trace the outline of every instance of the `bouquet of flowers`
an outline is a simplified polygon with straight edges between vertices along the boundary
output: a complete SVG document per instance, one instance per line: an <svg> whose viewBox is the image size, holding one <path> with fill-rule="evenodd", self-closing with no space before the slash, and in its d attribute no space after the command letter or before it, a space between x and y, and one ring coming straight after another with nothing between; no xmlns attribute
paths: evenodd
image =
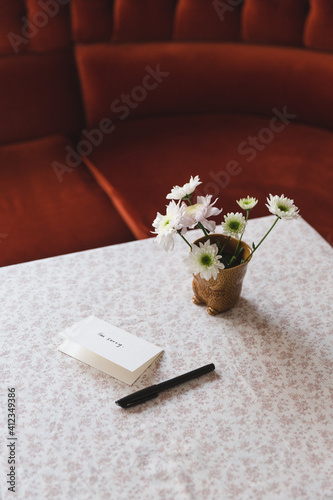
<svg viewBox="0 0 333 500"><path fill-rule="evenodd" d="M220 222L227 238L222 246L220 242L214 243L210 242L210 234L216 230L216 223L208 219L218 215L223 211L214 206L218 199L211 202L212 195L198 196L195 204L191 201L195 190L201 183L198 175L194 179L192 175L190 181L182 186L174 186L165 199L173 200L166 207L166 214L162 216L159 212L153 223L155 229L152 233L157 235L156 242L166 250L174 249L174 235L179 235L192 250L186 260L189 272L195 275L199 274L204 279L216 278L220 269L231 268L249 260L254 253L280 219L285 221L299 218L299 209L295 206L294 201L282 195L269 195L266 205L270 213L276 216L275 221L257 245L252 242L252 253L243 261L242 256L243 249L240 244L248 221L250 212L259 203L256 198L248 196L236 201L240 208L244 211L245 215L239 212L231 212L224 216L224 221ZM203 232L206 241L198 246L189 242L185 236L188 230L199 227ZM232 255L224 252L231 237L234 237L239 240Z"/></svg>

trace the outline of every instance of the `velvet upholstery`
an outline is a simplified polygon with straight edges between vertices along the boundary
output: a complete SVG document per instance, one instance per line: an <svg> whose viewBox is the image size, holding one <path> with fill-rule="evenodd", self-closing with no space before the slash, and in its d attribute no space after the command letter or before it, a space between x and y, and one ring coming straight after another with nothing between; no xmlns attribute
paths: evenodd
<svg viewBox="0 0 333 500"><path fill-rule="evenodd" d="M4 54L11 55L15 53L22 53L30 51L37 51L44 52L64 48L69 46L71 42L71 33L69 0L0 0L1 23L0 24L0 54Z"/></svg>
<svg viewBox="0 0 333 500"><path fill-rule="evenodd" d="M156 210L164 211L164 197L172 185L187 182L189 175L200 174L213 194L220 196L224 210L236 210L235 198L249 194L259 197L261 202L254 215L265 215L264 198L269 192L282 193L295 199L304 217L332 243L332 166L333 114L331 92L333 77L332 0L0 0L0 69L1 81L0 106L0 180L3 194L0 198L0 265L19 262L93 247L148 236ZM67 168L62 184L58 181L52 167L55 160ZM246 143L257 139L261 140L253 160L248 161L254 148ZM70 143L72 148L70 157L65 149Z"/></svg>
<svg viewBox="0 0 333 500"><path fill-rule="evenodd" d="M216 111L222 112L226 111L271 114L273 108L282 109L286 106L289 112L297 115L297 120L316 125L333 127L331 83L333 79L332 55L298 49L227 43L184 43L178 44L160 43L156 44L126 44L118 46L110 44L79 45L76 50L88 127L96 127L104 117L121 120L139 116L193 112ZM156 68L166 75L159 78L149 76L149 86L157 82L155 89L146 91L146 98L136 99L137 87L141 85L147 73L156 73ZM123 104L124 95L132 96L128 106Z"/></svg>
<svg viewBox="0 0 333 500"><path fill-rule="evenodd" d="M220 4L213 1L208 9L207 0L183 0L178 3L175 13L173 32L173 40L195 40L200 41L204 40L235 41L239 41L241 37L241 2L237 1L237 6L233 7L224 14L221 11ZM227 15L227 22L224 21Z"/></svg>
<svg viewBox="0 0 333 500"><path fill-rule="evenodd" d="M253 216L268 215L265 205L267 194L283 194L296 200L304 218L326 237L331 234L333 223L331 192L327 186L333 186L333 171L332 167L333 147L332 133L323 129L292 123L288 125L279 120L251 115L227 114L200 114L182 116L143 118L117 124L116 130L85 160L102 187L109 195L137 238L147 237L153 229L151 225L157 211L165 214L166 195L175 184L181 185L189 180L190 175L199 175L204 184L197 190L202 195L211 194L220 198L218 204L225 208L218 221L229 211L238 211L235 200L250 194L259 198L260 202L253 212Z"/></svg>
<svg viewBox="0 0 333 500"><path fill-rule="evenodd" d="M243 11L243 28L242 33L244 41L249 42L270 44L287 45L291 46L302 45L304 24L308 11L308 0L245 0Z"/></svg>
<svg viewBox="0 0 333 500"><path fill-rule="evenodd" d="M75 136L83 128L84 122L76 70L72 54L65 49L41 54L28 54L11 57L0 57L1 91L0 96L0 116L7 118L0 121L0 144L22 141L60 132L66 133Z"/></svg>
<svg viewBox="0 0 333 500"><path fill-rule="evenodd" d="M86 43L110 41L117 42L130 42L180 40L241 40L241 13L242 1L232 0L233 6L227 10L227 22L223 22L224 18L222 4L222 0L209 1L205 0L93 0L71 0L74 38L78 42ZM94 18L94 24L90 20Z"/></svg>
<svg viewBox="0 0 333 500"><path fill-rule="evenodd" d="M228 1L222 0L94 0L71 0L73 35L75 41L84 43L113 41L114 42L127 42L181 40L200 40L241 41L255 43L295 46L305 46L327 50L332 50L332 32L330 28L332 23L332 0L243 0L232 0Z"/></svg>
<svg viewBox="0 0 333 500"><path fill-rule="evenodd" d="M330 0L310 0L311 9L305 25L304 34L304 42L307 47L314 49L333 51L333 2Z"/></svg>
<svg viewBox="0 0 333 500"><path fill-rule="evenodd" d="M143 2L138 2L135 0L115 0L114 15L114 27L112 39L119 42L140 41L146 41L150 40L154 41L171 39L172 29L174 2L167 0L143 0Z"/></svg>
<svg viewBox="0 0 333 500"><path fill-rule="evenodd" d="M11 55L15 53L11 42L7 35L11 33L22 36L22 24L21 19L26 15L26 10L23 1L19 0L14 0L10 1L6 0L0 0L1 23L0 24L0 55L9 54ZM21 50L27 50L27 44L21 41L17 41L15 45L16 47L18 43Z"/></svg>
<svg viewBox="0 0 333 500"><path fill-rule="evenodd" d="M72 36L76 42L89 43L101 41L108 41L111 39L113 27L113 1L103 0L71 0L72 28Z"/></svg>
<svg viewBox="0 0 333 500"><path fill-rule="evenodd" d="M69 1L63 0L59 1L39 0L26 0L27 6L27 17L31 24L36 26L36 35L31 38L29 48L32 51L39 51L43 52L68 47L71 43L70 9L69 5Z"/></svg>
<svg viewBox="0 0 333 500"><path fill-rule="evenodd" d="M78 166L70 172L64 173L62 183L51 166L54 161L65 164L66 147L72 143L64 136L52 136L44 139L0 147L0 184L2 188L0 199L0 266L33 260L131 240L133 236L114 208L107 196L96 183L84 164Z"/></svg>

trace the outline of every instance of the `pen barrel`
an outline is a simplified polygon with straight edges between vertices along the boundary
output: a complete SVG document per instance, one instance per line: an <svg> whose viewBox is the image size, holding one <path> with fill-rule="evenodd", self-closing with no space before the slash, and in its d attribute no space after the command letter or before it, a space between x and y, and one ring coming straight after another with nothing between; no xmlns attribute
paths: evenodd
<svg viewBox="0 0 333 500"><path fill-rule="evenodd" d="M178 385L190 380L194 379L202 375L209 373L215 369L215 365L212 363L187 373L174 378L156 385L155 387L157 391L162 391Z"/></svg>
<svg viewBox="0 0 333 500"><path fill-rule="evenodd" d="M214 370L216 365L210 364L197 369L164 382L154 385L131 394L127 396L116 401L117 405L123 408L127 408L144 402L157 397L159 392L173 387L183 383L201 376Z"/></svg>

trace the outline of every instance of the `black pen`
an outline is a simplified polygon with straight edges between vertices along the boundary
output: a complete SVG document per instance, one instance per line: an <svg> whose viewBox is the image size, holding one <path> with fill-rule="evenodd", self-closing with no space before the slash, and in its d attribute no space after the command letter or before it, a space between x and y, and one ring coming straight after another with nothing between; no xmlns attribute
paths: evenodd
<svg viewBox="0 0 333 500"><path fill-rule="evenodd" d="M114 403L123 408L131 407L149 400L158 397L159 392L163 391L210 372L215 369L215 365L212 363L182 375L176 377L167 381L157 384L136 392L118 400Z"/></svg>

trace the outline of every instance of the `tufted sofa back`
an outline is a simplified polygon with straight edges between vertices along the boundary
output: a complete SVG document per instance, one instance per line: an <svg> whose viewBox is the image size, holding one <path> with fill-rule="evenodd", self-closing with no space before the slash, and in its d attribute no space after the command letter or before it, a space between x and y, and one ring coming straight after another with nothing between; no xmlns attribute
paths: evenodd
<svg viewBox="0 0 333 500"><path fill-rule="evenodd" d="M44 52L69 47L72 40L82 43L107 42L185 41L241 41L257 43L301 46L323 50L333 50L333 0L9 0L0 0L1 17L0 32L0 56L18 54L29 52Z"/></svg>
<svg viewBox="0 0 333 500"><path fill-rule="evenodd" d="M272 109L287 107L297 120L320 126L333 127L332 99L330 90L333 80L332 54L328 51L333 47L333 36L327 24L327 18L333 21L330 0L98 0L93 7L89 0L72 0L73 35L76 42L76 54L83 94L87 125L96 128L105 117L116 119L160 114L199 112L230 112L272 114ZM154 92L141 87L148 73L157 69L164 75ZM122 104L126 99L127 112ZM323 51L309 50L319 48Z"/></svg>
<svg viewBox="0 0 333 500"><path fill-rule="evenodd" d="M84 112L88 126L93 127L106 117L120 118L115 102L138 86L147 75L147 67L156 72L157 66L169 77L131 111L131 117L160 113L174 113L196 111L233 111L270 113L273 106L294 105L296 115L301 120L329 127L333 126L332 102L329 92L332 83L331 54L333 47L333 0L0 0L1 21L0 26L0 115L0 143L17 142L59 132L74 135L84 127ZM314 97L316 101L312 110L304 104ZM291 46L296 51L287 53Z"/></svg>
<svg viewBox="0 0 333 500"><path fill-rule="evenodd" d="M70 1L68 0L0 0L1 17L0 32L0 55L6 55L21 54L34 51L43 52L64 48L69 46L71 42Z"/></svg>
<svg viewBox="0 0 333 500"><path fill-rule="evenodd" d="M241 41L253 43L299 46L323 50L333 50L333 0L93 0L72 0L73 34L75 41L82 43L107 42L190 41Z"/></svg>

